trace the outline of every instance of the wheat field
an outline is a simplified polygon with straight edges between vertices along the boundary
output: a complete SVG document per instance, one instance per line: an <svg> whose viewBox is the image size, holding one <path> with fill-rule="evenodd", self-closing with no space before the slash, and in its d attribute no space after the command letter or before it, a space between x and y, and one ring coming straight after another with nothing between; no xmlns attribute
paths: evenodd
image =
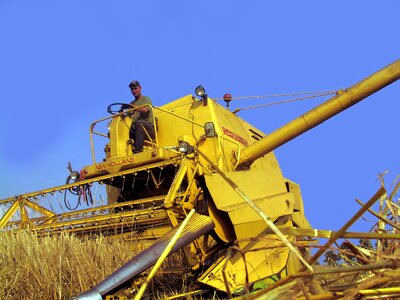
<svg viewBox="0 0 400 300"><path fill-rule="evenodd" d="M91 288L102 280L147 246L147 245L112 239L102 236L78 238L72 235L62 234L58 236L39 237L29 232L21 231L15 234L5 233L0 233L0 299L67 299ZM155 293L168 293L168 288L175 289L177 284L184 287L184 283L175 281L182 279L180 275L173 278L169 275L170 287L164 285L164 290L160 290L156 285L158 279L154 278L155 284L149 288L149 293L153 293L152 299ZM179 259L179 255L169 259L163 265L168 266L169 261Z"/></svg>

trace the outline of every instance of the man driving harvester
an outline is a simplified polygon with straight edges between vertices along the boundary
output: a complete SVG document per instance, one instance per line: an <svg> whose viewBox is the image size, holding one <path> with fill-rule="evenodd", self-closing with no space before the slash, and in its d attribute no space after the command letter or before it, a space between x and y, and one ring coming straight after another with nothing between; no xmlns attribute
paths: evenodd
<svg viewBox="0 0 400 300"><path fill-rule="evenodd" d="M129 87L132 94L135 98L130 104L131 107L135 109L135 110L130 117L132 118L132 124L130 130L130 138L133 138L134 144L133 153L143 152L144 141L147 137L147 133L152 139L155 138L154 122L152 109L147 106L142 105L152 105L152 101L149 97L145 96L141 93L142 88L140 83L136 80L130 82ZM146 135L145 129L147 131Z"/></svg>

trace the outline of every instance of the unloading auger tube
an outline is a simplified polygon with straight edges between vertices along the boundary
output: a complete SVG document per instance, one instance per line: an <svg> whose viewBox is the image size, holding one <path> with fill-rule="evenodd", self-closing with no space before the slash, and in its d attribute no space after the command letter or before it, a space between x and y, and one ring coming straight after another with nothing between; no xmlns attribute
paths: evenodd
<svg viewBox="0 0 400 300"><path fill-rule="evenodd" d="M339 91L337 95L299 117L295 119L266 136L262 139L241 150L240 154L236 153L236 167L239 169L245 166L250 166L254 161L296 137L318 125L332 117L357 103L390 84L394 82L400 78L400 60L398 60L378 71L347 89Z"/></svg>

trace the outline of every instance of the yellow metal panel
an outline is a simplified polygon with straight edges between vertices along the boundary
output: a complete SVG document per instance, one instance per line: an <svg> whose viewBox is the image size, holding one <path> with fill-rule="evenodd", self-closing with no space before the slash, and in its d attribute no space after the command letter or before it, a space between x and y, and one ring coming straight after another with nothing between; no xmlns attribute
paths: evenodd
<svg viewBox="0 0 400 300"><path fill-rule="evenodd" d="M261 218L258 213L245 203L242 204L245 206L230 210L229 215L232 222L235 226L235 230L238 241L239 240L250 237L254 237L263 231L266 227L266 223ZM279 216L289 215L293 213L293 205L294 203L292 194L285 193L276 196L258 199L253 202L274 222Z"/></svg>
<svg viewBox="0 0 400 300"><path fill-rule="evenodd" d="M293 212L294 204L293 195L289 193L282 193L274 196L262 197L257 199L253 199L253 202L263 211L264 211L271 220L280 216L292 214ZM239 224L243 222L249 222L259 220L260 218L259 214L250 207L246 202L242 202L233 206L228 206L223 209L228 211L231 217L234 224ZM243 220L243 216L245 216L245 220Z"/></svg>
<svg viewBox="0 0 400 300"><path fill-rule="evenodd" d="M282 247L282 243L276 236L270 236L269 238L261 241L255 242L250 246L246 250L245 256L249 282L253 282L273 275L281 272L286 265L289 253L289 248ZM226 291L223 273L225 268L226 278L231 292L232 292L246 285L246 274L245 263L242 254L238 252L231 259L227 258L210 267L209 271L204 273L199 279L200 282L222 291ZM261 250L253 251L254 249L271 248ZM281 247L270 248L275 246L279 246Z"/></svg>
<svg viewBox="0 0 400 300"><path fill-rule="evenodd" d="M188 95L167 104L161 107L153 109L158 121L158 130L159 144L162 146L177 146L179 136L190 135L194 138L196 138L205 133L203 127L205 120L210 121L209 113L207 107L203 106L202 102L193 101L193 96Z"/></svg>
<svg viewBox="0 0 400 300"><path fill-rule="evenodd" d="M86 166L82 169L84 172L86 178L91 178L107 174L111 174L130 169L135 167L139 167L147 164L149 165L160 161L170 159L181 155L178 153L161 148L157 148L152 150L142 152L132 155L124 157L119 157L111 158L103 162L92 165Z"/></svg>
<svg viewBox="0 0 400 300"><path fill-rule="evenodd" d="M129 138L129 134L130 128L132 121L130 117L116 116L118 117L113 118L111 122L110 129L110 138L114 142L110 143L111 149L110 147L111 154L110 152L112 158L117 157L122 157L127 156L132 154L132 146L127 144Z"/></svg>
<svg viewBox="0 0 400 300"><path fill-rule="evenodd" d="M295 207L294 209L299 211L304 212L304 207L301 193L299 185L291 181L286 179L289 192L293 193L295 202Z"/></svg>
<svg viewBox="0 0 400 300"><path fill-rule="evenodd" d="M215 204L211 201L210 201L208 205L208 211L211 218L213 219L215 226L214 230L220 239L226 242L233 242L236 238L235 231L230 221L226 221L229 219L229 215L225 213L221 213L221 211L216 208Z"/></svg>
<svg viewBox="0 0 400 300"><path fill-rule="evenodd" d="M264 220L259 219L259 220L251 222L243 222L239 224L235 224L235 231L237 238L237 240L241 240L257 236L264 232L267 226ZM276 219L272 219L273 222Z"/></svg>
<svg viewBox="0 0 400 300"><path fill-rule="evenodd" d="M304 214L301 212L295 212L292 214L292 218L294 223L297 227L304 228L312 228L310 224L307 219L306 219Z"/></svg>
<svg viewBox="0 0 400 300"><path fill-rule="evenodd" d="M188 95L158 108L155 108L155 113L158 119L158 124L159 142L160 146L169 147L178 145L179 137L186 136L188 140L192 140L196 142L198 148L203 150L212 161L217 162L219 158L222 154L218 151L219 147L219 137L203 139L200 138L205 135L204 128L204 123L214 121L213 117L212 117L210 105L204 105L202 101L195 101L192 95Z"/></svg>
<svg viewBox="0 0 400 300"><path fill-rule="evenodd" d="M271 176L276 174L270 172L270 170L249 170L245 171L226 173L225 175L229 178L249 197L254 200L288 192L287 191L282 177ZM207 185L213 197L217 207L222 210L229 211L229 207L234 207L235 205L244 203L244 201L232 187L218 174L215 173L205 176Z"/></svg>
<svg viewBox="0 0 400 300"><path fill-rule="evenodd" d="M222 156L218 162L225 161L225 171L230 172L234 170L234 162L231 155L234 152L241 151L266 135L260 131L224 107L210 100L208 102L214 112L213 116L213 120L218 128L218 138L223 150ZM282 177L281 171L274 154L271 152L266 155L256 162L252 168L253 169L268 169L274 177ZM215 161L216 164L221 168L222 164ZM200 149L205 154L205 147Z"/></svg>
<svg viewBox="0 0 400 300"><path fill-rule="evenodd" d="M288 192L283 177L271 177L269 171L265 170L250 170L246 171L240 171L224 174L236 184L245 195L252 199L255 204L273 221L281 216L293 214L294 208L294 195ZM250 207L246 201L220 174L215 173L205 176L207 185L215 204L218 209L227 212L232 223L235 229L236 238L239 240L255 236L266 229L267 225L261 218L257 212ZM271 180L266 183L266 179ZM222 223L221 227L225 227ZM223 237L219 234L222 239Z"/></svg>

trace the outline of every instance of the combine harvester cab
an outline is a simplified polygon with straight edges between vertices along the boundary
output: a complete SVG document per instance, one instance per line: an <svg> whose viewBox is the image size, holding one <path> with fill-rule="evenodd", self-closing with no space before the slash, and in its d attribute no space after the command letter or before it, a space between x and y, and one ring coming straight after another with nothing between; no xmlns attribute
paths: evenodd
<svg viewBox="0 0 400 300"><path fill-rule="evenodd" d="M198 281L204 285L231 295L240 290L249 288L253 283L273 276L278 279L297 272L302 268L312 269L307 260L307 250L308 240L297 229L312 229L304 214L303 203L299 186L283 176L273 150L400 78L400 60L388 66L365 79L268 135L263 133L207 96L201 85L196 90L197 97L189 95L160 107L152 107L156 126L155 139L148 138L143 152L133 154L129 130L132 120L126 115L132 111L119 110L111 116L95 122L90 126L93 163L83 168L73 183L47 190L19 196L0 222L0 226L7 228L9 217L21 205L32 202L34 196L66 189L84 190L94 182L106 185L108 204L97 208L87 209L91 216L78 211L69 220L65 221L67 216L48 213L48 217L33 221L26 215L11 226L30 226L32 230L48 232L65 231L84 233L90 230L105 234L115 234L136 239L158 239L152 246L139 254L92 289L76 297L76 299L100 299L117 291L137 275L152 266L188 215L195 212L169 253L182 249L192 270L199 274ZM95 134L107 139L104 160L98 163L95 155L93 138ZM95 127L102 122L109 122L109 130L105 133L96 132ZM11 203L13 199L4 199L0 204Z"/></svg>

